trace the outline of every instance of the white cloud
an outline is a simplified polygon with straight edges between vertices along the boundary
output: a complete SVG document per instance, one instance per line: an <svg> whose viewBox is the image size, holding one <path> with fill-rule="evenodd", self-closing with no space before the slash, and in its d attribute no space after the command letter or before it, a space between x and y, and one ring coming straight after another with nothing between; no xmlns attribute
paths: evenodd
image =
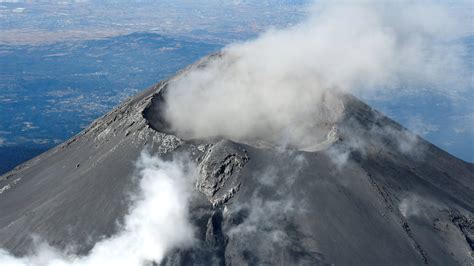
<svg viewBox="0 0 474 266"><path fill-rule="evenodd" d="M457 41L464 31L454 15L442 5L425 1L421 3L411 2L346 1L342 2L316 3L313 13L305 22L287 29L270 31L255 40L225 47L223 57L215 58L204 68L199 68L171 83L166 96L165 118L170 122L172 129L185 138L196 138L220 135L238 141L254 139L302 148L324 142L331 127L342 115L343 109L339 100L327 91L374 92L381 90L395 90L400 86L407 88L416 88L427 84L432 90L443 91L458 85L462 88L464 70L462 62L463 49Z"/></svg>
<svg viewBox="0 0 474 266"><path fill-rule="evenodd" d="M44 243L37 244L35 249L31 255L19 258L14 257L5 251L0 249L0 265L11 266L51 266L74 265L82 266L123 265L131 266L153 261L159 263L172 248L192 246L194 239L194 229L188 218L188 207L189 201L193 194L194 177L196 173L194 164L184 159L176 159L170 162L163 161L144 152L137 163L140 178L139 191L136 201L130 208L130 212L126 215L123 227L118 234L97 243L87 256L78 256L64 253Z"/></svg>
<svg viewBox="0 0 474 266"><path fill-rule="evenodd" d="M402 215L406 218L415 217L429 217L429 214L434 210L441 210L447 208L441 204L440 204L428 199L415 194L410 193L403 198L399 204L399 210Z"/></svg>

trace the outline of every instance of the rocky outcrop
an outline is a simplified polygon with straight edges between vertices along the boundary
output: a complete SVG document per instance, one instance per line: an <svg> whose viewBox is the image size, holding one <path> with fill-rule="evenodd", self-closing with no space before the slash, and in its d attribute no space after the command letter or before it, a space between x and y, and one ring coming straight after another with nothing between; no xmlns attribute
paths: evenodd
<svg viewBox="0 0 474 266"><path fill-rule="evenodd" d="M243 149L229 140L222 140L211 146L207 150L200 163L200 176L196 184L197 189L204 194L205 194L214 207L222 204L226 202L240 189L241 183L239 176L241 170L249 160L246 150Z"/></svg>
<svg viewBox="0 0 474 266"><path fill-rule="evenodd" d="M451 220L459 229L464 236L466 241L469 246L470 247L472 256L474 256L474 217L470 216L465 216L460 213L454 210L449 212L449 217Z"/></svg>

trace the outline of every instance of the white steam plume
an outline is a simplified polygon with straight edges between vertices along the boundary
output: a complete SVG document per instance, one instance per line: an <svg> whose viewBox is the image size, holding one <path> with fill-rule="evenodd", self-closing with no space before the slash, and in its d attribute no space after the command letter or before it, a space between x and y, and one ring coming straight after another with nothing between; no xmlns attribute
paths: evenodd
<svg viewBox="0 0 474 266"><path fill-rule="evenodd" d="M314 10L308 18L300 24L287 29L269 31L257 39L247 42L226 47L221 57L215 57L205 68L197 68L171 83L166 94L165 118L177 134L185 138L199 138L219 135L235 140L260 140L299 147L307 147L324 141L333 124L338 120L343 112L343 106L330 91L364 92L401 87L418 87L425 84L438 91L458 86L464 73L461 56L463 50L457 41L465 32L452 13L444 6L430 2L392 1L336 1L313 6Z"/></svg>
<svg viewBox="0 0 474 266"><path fill-rule="evenodd" d="M405 218L416 217L423 218L421 217L430 218L433 212L441 210L445 210L448 208L442 204L416 194L410 193L403 198L400 202L398 207L400 212Z"/></svg>
<svg viewBox="0 0 474 266"><path fill-rule="evenodd" d="M14 257L5 251L0 249L0 266L55 266L70 265L91 266L114 265L134 266L152 262L159 263L168 251L174 248L190 246L194 240L194 229L188 218L188 209L189 201L194 192L193 187L196 168L191 162L181 159L176 159L170 162L165 162L144 152L137 163L140 177L138 200L133 204L125 218L124 226L118 234L95 244L93 248L87 256L81 256L66 254L45 244L39 244L31 255L19 258Z"/></svg>

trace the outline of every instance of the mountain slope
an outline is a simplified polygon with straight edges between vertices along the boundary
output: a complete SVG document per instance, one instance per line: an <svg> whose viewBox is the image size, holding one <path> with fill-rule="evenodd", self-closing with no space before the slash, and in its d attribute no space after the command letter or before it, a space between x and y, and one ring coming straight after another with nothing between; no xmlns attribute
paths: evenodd
<svg viewBox="0 0 474 266"><path fill-rule="evenodd" d="M310 152L277 148L216 138L195 140L184 140L169 133L159 114L164 90L170 81L164 81L139 94L96 121L87 129L65 143L21 165L0 178L0 246L19 256L27 253L32 244L31 235L38 235L52 245L62 248L73 245L78 253L87 253L96 241L114 234L128 207L128 193L137 187L133 177L135 162L144 148L165 158L184 151L200 164L200 176L196 188L203 193L191 203L191 219L198 229L198 242L192 248L173 250L162 264L197 264L201 263L230 264L366 264L377 265L386 264L411 265L428 264L451 265L473 263L474 219L474 166L456 158L418 137L350 95L340 95L345 107L343 119L338 122L333 144L319 151ZM206 59L190 68L206 67ZM180 73L171 80L180 78Z"/></svg>

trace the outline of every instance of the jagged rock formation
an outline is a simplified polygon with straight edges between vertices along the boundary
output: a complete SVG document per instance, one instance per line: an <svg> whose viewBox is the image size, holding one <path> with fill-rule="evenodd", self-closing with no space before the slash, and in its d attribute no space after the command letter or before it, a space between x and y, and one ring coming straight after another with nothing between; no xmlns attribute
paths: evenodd
<svg viewBox="0 0 474 266"><path fill-rule="evenodd" d="M42 237L55 247L76 246L78 253L86 253L97 240L115 233L117 221L122 219L127 208L127 191L135 189L136 182L132 178L135 162L143 148L167 158L184 150L200 165L200 178L196 184L201 196L191 203L191 217L198 230L198 243L190 249L172 251L162 263L167 265L194 264L240 265L247 264L315 265L319 264L404 265L469 265L473 263L474 166L456 158L409 132L352 96L340 95L344 108L344 118L336 124L328 125L328 142L312 150L284 150L256 143L242 143L218 138L194 140L184 140L169 131L166 122L160 116L160 104L169 81L164 81L136 96L96 121L87 129L63 144L14 169L0 178L0 246L18 255L26 253L33 233ZM191 67L205 67L205 60Z"/></svg>
<svg viewBox="0 0 474 266"><path fill-rule="evenodd" d="M249 159L246 153L245 149L227 140L222 140L209 147L200 164L200 177L196 185L199 191L206 195L214 207L221 205L229 200L240 188L241 183L239 177L240 171L245 165Z"/></svg>

